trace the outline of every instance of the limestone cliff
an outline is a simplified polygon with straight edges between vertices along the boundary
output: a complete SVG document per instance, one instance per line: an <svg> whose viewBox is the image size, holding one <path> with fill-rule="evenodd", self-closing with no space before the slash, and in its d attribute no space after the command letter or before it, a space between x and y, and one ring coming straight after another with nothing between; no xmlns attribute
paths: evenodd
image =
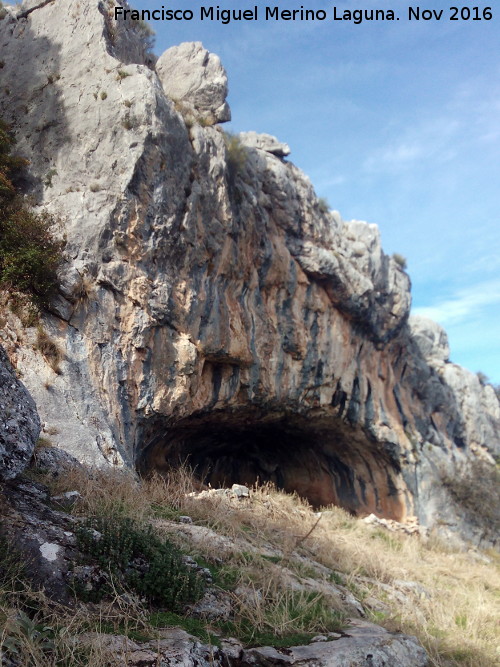
<svg viewBox="0 0 500 667"><path fill-rule="evenodd" d="M61 293L43 324L65 355L58 375L34 348L35 333L10 314L2 331L3 341L33 396L53 442L84 460L162 469L187 458L210 483L270 481L308 497L315 504L339 503L357 514L372 513L403 521L412 514L430 528L439 521L478 541L484 536L452 507L441 479L480 459L492 464L499 452L500 408L492 387L482 386L476 376L448 361L446 334L434 323L410 317L410 280L400 266L382 251L377 227L325 210L307 177L288 160L289 147L270 136L243 133L239 139L226 137L218 123L228 119L226 75L218 59L197 43L170 49L153 65L138 26L112 20L113 2L59 0L23 3L22 10L9 8L0 23L1 77L0 116L14 124L18 151L31 161L29 191L39 205L61 217L67 242Z"/></svg>

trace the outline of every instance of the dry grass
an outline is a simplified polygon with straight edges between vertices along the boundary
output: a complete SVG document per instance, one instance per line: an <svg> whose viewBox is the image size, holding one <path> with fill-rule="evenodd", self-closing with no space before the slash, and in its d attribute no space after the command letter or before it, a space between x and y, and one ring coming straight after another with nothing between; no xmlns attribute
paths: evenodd
<svg viewBox="0 0 500 667"><path fill-rule="evenodd" d="M120 471L93 472L90 476L74 470L55 482L57 491L77 489L83 495L75 510L81 514L124 514L140 520L171 519L183 514L190 515L195 523L207 527L207 539L190 543L185 531L182 544L209 563L218 563L221 576L232 578L237 619L242 624L253 623L258 633L274 627L276 634L313 628L319 631L326 621L321 610L340 611L337 600L327 599L325 604L319 604L321 594L293 591L293 581L310 579L345 584L364 605L368 616L388 628L416 635L429 652L433 667L491 667L499 663L500 557L495 553L486 555L455 551L435 538L426 542L419 537L396 534L367 524L334 507L317 515L305 501L267 486L254 489L249 500L235 501L225 496L213 495L199 499L188 494L196 487L189 470L181 469L164 478L156 475L139 483L131 474ZM228 547L224 549L208 529L215 531L227 541ZM370 601L375 597L387 611L374 611ZM163 521L167 529L182 534L170 521ZM255 605L249 604L249 592L254 590ZM238 587L246 590L244 597L238 596ZM294 611L301 608L300 619ZM162 521L156 521L160 531Z"/></svg>
<svg viewBox="0 0 500 667"><path fill-rule="evenodd" d="M154 638L156 630L147 623L145 610L132 602L125 602L123 596L117 594L114 600L92 607L78 604L73 610L49 600L42 591L33 590L24 582L18 582L15 593L3 586L0 592L0 654L6 653L15 659L15 663L24 667L55 667L61 665L76 667L109 667L111 655L95 633L123 635L147 639Z"/></svg>
<svg viewBox="0 0 500 667"><path fill-rule="evenodd" d="M387 604L390 609L388 614L373 614L374 620L390 628L416 634L430 653L433 666L489 667L498 664L500 649L500 559L497 554L489 554L489 562L483 562L480 555L452 550L435 538L425 543L420 537L401 535L372 527L333 506L319 517L305 501L265 486L253 490L251 502L235 504L220 496L200 501L174 493L176 506L182 512L232 538L241 538L258 547L276 548L285 562L293 563L295 556L303 555L335 572L343 573L345 582L362 598L373 596ZM279 576L269 562L264 570L272 580ZM186 488L186 470L180 473L182 490ZM169 494L177 487L172 476L168 482ZM254 563L248 565L250 577L256 577ZM208 543L204 554L209 558L214 556ZM404 582L415 582L415 586L404 586ZM163 501L170 502L168 492ZM264 586L262 578L257 584ZM241 558L237 565L241 570Z"/></svg>
<svg viewBox="0 0 500 667"><path fill-rule="evenodd" d="M56 343L52 340L47 332L39 324L37 331L36 348L44 357L49 365L56 374L61 374L60 364L63 358L63 354Z"/></svg>

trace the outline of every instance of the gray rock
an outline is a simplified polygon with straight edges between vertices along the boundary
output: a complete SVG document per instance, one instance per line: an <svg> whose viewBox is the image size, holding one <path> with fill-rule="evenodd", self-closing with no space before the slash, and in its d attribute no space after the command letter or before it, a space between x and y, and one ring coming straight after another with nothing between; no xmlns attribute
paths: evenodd
<svg viewBox="0 0 500 667"><path fill-rule="evenodd" d="M277 138L271 135L263 133L261 134L251 131L249 132L241 132L238 136L242 144L250 148L256 148L281 158L288 156L291 152L288 144L279 142Z"/></svg>
<svg viewBox="0 0 500 667"><path fill-rule="evenodd" d="M74 457L64 450L56 447L39 447L34 453L32 464L33 467L43 470L44 473L56 477L63 475L69 470L75 468L83 472L85 470L81 463Z"/></svg>
<svg viewBox="0 0 500 667"><path fill-rule="evenodd" d="M231 488L231 494L240 499L244 498L248 498L250 493L248 487L245 486L240 484L233 484Z"/></svg>
<svg viewBox="0 0 500 667"><path fill-rule="evenodd" d="M231 119L230 109L226 101L228 91L227 76L218 56L207 51L200 42L185 42L178 46L171 47L160 56L156 64L156 71L166 94L173 100L183 103L194 110L199 117L214 122L225 122Z"/></svg>
<svg viewBox="0 0 500 667"><path fill-rule="evenodd" d="M318 642L305 646L298 646L283 650L267 647L245 650L240 664L245 667L252 665L297 665L315 667L350 667L354 665L361 667L385 667L389 665L400 667L427 667L429 662L426 652L414 637L396 633L390 633L381 627L357 619L343 634L342 638Z"/></svg>
<svg viewBox="0 0 500 667"><path fill-rule="evenodd" d="M0 346L0 479L5 480L12 479L24 470L30 461L36 443L40 433L41 426L34 401L24 386L18 379L15 372L4 350Z"/></svg>
<svg viewBox="0 0 500 667"><path fill-rule="evenodd" d="M409 323L411 334L417 345L425 360L429 362L435 361L440 362L448 362L450 353L448 337L444 329L437 323L425 317L413 315L409 318Z"/></svg>
<svg viewBox="0 0 500 667"><path fill-rule="evenodd" d="M101 633L87 633L78 637L78 642L87 646L99 647L99 652L105 655L110 666L115 667L123 665L123 656L126 655L126 663L128 667L140 667L157 665L177 667L221 667L228 664L220 650L216 647L205 645L179 628L169 628L161 631L163 637L149 642L140 643L120 635L109 635Z"/></svg>

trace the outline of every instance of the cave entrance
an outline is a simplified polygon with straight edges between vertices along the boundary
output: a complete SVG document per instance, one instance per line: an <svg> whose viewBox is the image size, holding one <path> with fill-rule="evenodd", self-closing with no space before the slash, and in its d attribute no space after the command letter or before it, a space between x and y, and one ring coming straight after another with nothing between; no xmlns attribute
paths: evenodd
<svg viewBox="0 0 500 667"><path fill-rule="evenodd" d="M158 425L149 428L146 437L148 442L137 464L142 472L153 470L166 473L171 467L186 463L192 468L200 483L216 487L229 487L234 483L251 486L257 483L273 482L277 488L296 493L308 500L315 508L332 504L340 506L357 516L372 513L399 521L404 517L406 488L397 467L383 451L362 432L344 424L336 424L332 419L312 420L299 416L258 419L246 415L210 413L187 418L167 429Z"/></svg>

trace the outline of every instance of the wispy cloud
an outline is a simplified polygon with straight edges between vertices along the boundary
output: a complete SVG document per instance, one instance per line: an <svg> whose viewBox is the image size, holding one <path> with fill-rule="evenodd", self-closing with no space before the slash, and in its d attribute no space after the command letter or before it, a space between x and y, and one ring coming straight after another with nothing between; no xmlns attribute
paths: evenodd
<svg viewBox="0 0 500 667"><path fill-rule="evenodd" d="M392 171L407 167L415 167L417 163L425 165L430 161L446 162L455 156L454 144L463 126L463 121L447 117L421 122L411 130L401 134L398 138L382 148L376 149L365 160L362 166L364 171L372 173L382 170Z"/></svg>
<svg viewBox="0 0 500 667"><path fill-rule="evenodd" d="M458 324L474 317L479 316L484 309L488 309L497 304L500 304L500 279L496 279L479 283L468 288L459 290L451 297L435 304L436 305L413 308L412 313L422 315L436 321L445 326Z"/></svg>

